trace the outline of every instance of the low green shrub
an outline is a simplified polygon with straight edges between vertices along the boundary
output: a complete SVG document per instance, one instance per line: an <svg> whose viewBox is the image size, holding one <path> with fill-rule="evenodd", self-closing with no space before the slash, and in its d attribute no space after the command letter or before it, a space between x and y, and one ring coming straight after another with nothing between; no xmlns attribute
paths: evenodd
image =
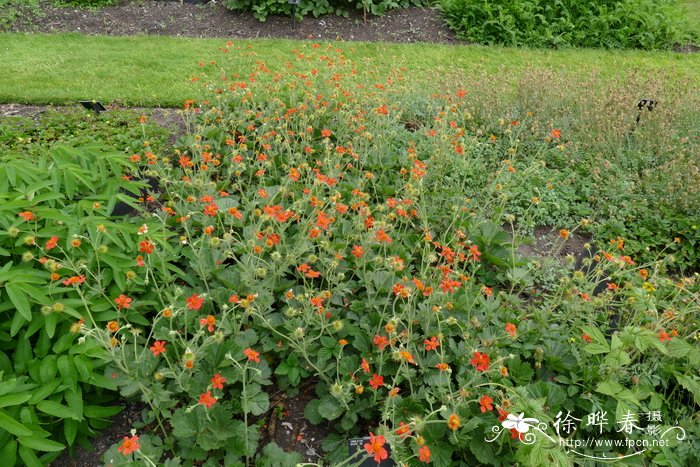
<svg viewBox="0 0 700 467"><path fill-rule="evenodd" d="M349 10L355 9L374 15L382 15L387 11L400 8L406 8L410 6L425 6L429 5L429 0L355 0L347 2L336 0L301 0L296 9L297 16L302 17L310 14L316 17L327 14L348 15ZM247 11L252 12L255 17L261 21L265 21L269 15L280 15L291 16L294 7L286 0L265 0L261 1L251 0L223 0L223 5L232 10Z"/></svg>
<svg viewBox="0 0 700 467"><path fill-rule="evenodd" d="M487 0L440 0L439 4L446 22L456 33L459 38L470 42L486 44L502 44L510 46L553 47L577 46L582 47L659 49L665 49L697 39L691 36L690 29L675 0L590 0L586 1L568 0L551 1L543 0L507 0L495 2Z"/></svg>

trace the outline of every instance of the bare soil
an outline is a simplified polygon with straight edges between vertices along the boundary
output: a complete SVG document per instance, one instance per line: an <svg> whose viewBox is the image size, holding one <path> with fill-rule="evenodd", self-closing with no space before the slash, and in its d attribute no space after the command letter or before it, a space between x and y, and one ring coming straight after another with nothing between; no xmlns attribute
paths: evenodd
<svg viewBox="0 0 700 467"><path fill-rule="evenodd" d="M225 38L277 38L358 41L412 43L416 42L457 43L454 33L442 21L439 11L429 8L411 8L391 11L380 17L368 16L365 22L360 11L350 13L348 18L329 15L318 18L309 15L294 25L291 17L271 16L265 22L261 22L248 13L230 11L219 3L191 4L174 1L153 0L125 1L115 6L92 10L70 7L56 7L44 1L37 12L17 18L6 30L17 32L74 32L92 35L159 35Z"/></svg>

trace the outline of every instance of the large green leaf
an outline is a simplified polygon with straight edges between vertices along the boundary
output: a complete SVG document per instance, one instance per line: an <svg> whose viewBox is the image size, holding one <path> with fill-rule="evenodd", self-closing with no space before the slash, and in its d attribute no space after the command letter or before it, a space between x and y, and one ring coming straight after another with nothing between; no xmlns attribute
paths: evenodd
<svg viewBox="0 0 700 467"><path fill-rule="evenodd" d="M31 321L32 316L30 303L25 293L17 284L13 283L6 283L5 286L6 291L11 301L14 305L19 313L28 321Z"/></svg>
<svg viewBox="0 0 700 467"><path fill-rule="evenodd" d="M5 411L0 410L0 428L8 432L17 436L31 436L33 433L33 431L11 417L4 412Z"/></svg>

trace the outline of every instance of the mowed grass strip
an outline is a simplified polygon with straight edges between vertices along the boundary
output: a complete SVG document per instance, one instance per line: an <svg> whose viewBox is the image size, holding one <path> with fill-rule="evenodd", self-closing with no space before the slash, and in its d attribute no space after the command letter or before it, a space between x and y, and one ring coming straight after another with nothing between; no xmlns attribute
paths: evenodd
<svg viewBox="0 0 700 467"><path fill-rule="evenodd" d="M222 66L230 72L249 70L256 61L264 61L268 67L282 71L289 55L309 42L286 40L235 40L230 53L224 55L219 51L226 43L226 39L200 39L158 36L115 37L72 34L28 34L4 33L0 36L0 60L3 65L0 75L0 103L67 104L83 99L92 99L129 106L180 106L185 99L197 99L198 87L191 82L192 77L207 73L218 76ZM524 74L545 70L571 79L573 83L594 75L599 77L602 90L608 80L618 80L632 73L653 76L663 75L681 86L696 87L700 82L700 54L684 54L665 52L584 50L532 50L497 47L418 44L340 43L349 58L357 63L359 69L375 68L380 72L399 67L406 67L422 87L426 80L448 75L458 79L466 86L484 74L498 75L515 87Z"/></svg>

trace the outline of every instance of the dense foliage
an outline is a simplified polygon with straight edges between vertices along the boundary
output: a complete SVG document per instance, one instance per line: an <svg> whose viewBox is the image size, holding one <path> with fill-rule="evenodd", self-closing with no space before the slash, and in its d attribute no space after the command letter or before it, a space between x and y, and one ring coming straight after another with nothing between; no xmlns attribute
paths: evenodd
<svg viewBox="0 0 700 467"><path fill-rule="evenodd" d="M185 131L172 147L140 116L46 117L48 128L23 119L0 125L3 163L0 181L0 253L9 259L0 273L0 289L4 327L0 331L0 407L2 458L35 465L80 439L102 424L117 389L123 400L139 400L147 405L133 432L123 434L102 458L106 465L296 465L302 457L265 442L264 421L285 412L269 394L281 390L293 397L303 384L313 384L315 396L303 412L310 423L332 422L335 431L322 442L326 465L351 465L346 438L372 435L361 455L381 459L390 445L393 459L411 465L570 465L582 456L628 455L626 447L565 449L552 427L567 412L578 419L576 437L596 436L622 442L663 438L668 444L647 449L637 459L662 465L697 465L700 352L697 348L700 282L685 269L698 266L692 215L700 205L698 190L687 183L697 172L694 114L673 114L683 96L666 89L663 107L643 114L639 125L623 110L638 88L620 85L611 101L589 103L584 89L572 99L587 103L579 109L556 94L557 80L528 74L506 105L496 82L482 81L480 90L434 81L429 91L402 69L384 75L348 59L339 47L317 44L302 46L282 63L267 63L249 44L227 44L222 53L257 56L255 66L221 70L213 60L192 81L204 85L206 97L184 103ZM555 226L552 253L527 258L522 248L535 226ZM547 438L499 428L520 413L548 425ZM576 239L593 235L594 244L581 247L585 260L559 253ZM110 215L117 200L128 201L137 211L130 218ZM585 424L590 413L606 413L605 431ZM644 238L642 229L657 220L670 229ZM637 430L617 430L629 413L638 415ZM675 263L662 251L643 251L658 244L680 256ZM89 130L104 136L99 145L85 144ZM622 237L628 228L640 237Z"/></svg>
<svg viewBox="0 0 700 467"><path fill-rule="evenodd" d="M366 14L381 15L390 10L400 8L406 8L410 6L426 6L430 2L426 0L355 0L351 1L325 0L300 0L295 10L288 0L223 0L223 4L231 10L250 11L259 21L265 21L269 15L280 15L291 16L294 10L297 16L302 17L310 14L316 17L326 14L347 15L350 10L361 10Z"/></svg>
<svg viewBox="0 0 700 467"><path fill-rule="evenodd" d="M667 49L677 44L683 45L692 40L689 27L684 20L675 0L589 0L585 1L571 0L508 0L495 2L487 0L440 0L439 4L447 23L461 39L476 43L489 44L502 44L510 46L555 47L577 46L581 47Z"/></svg>

